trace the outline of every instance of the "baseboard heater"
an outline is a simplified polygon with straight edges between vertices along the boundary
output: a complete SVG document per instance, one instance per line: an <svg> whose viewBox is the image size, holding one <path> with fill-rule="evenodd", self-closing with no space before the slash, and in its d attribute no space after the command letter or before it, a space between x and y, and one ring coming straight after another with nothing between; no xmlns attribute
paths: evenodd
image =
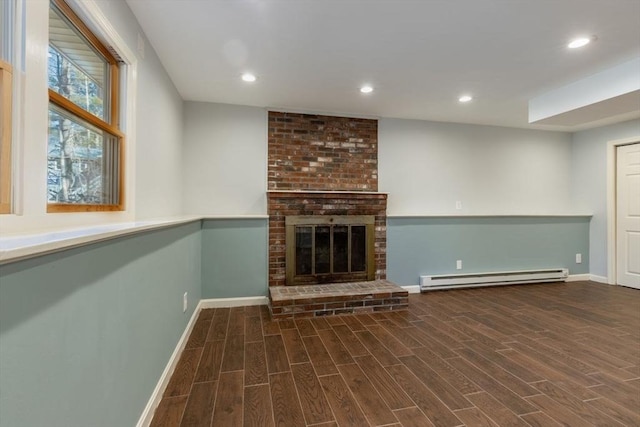
<svg viewBox="0 0 640 427"><path fill-rule="evenodd" d="M459 274L420 276L420 287L421 291L471 287L504 285L564 281L568 278L568 269L564 268L557 268L554 269L525 270L481 273Z"/></svg>

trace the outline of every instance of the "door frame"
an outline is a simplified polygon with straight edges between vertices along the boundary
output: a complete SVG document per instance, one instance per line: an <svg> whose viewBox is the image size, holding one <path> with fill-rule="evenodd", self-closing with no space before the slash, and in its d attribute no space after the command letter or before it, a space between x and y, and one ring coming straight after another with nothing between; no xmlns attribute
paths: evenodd
<svg viewBox="0 0 640 427"><path fill-rule="evenodd" d="M607 146L607 277L608 284L616 285L617 280L617 256L616 249L617 229L616 188L617 156L617 147L636 143L640 143L640 136L635 136L617 140L608 141Z"/></svg>

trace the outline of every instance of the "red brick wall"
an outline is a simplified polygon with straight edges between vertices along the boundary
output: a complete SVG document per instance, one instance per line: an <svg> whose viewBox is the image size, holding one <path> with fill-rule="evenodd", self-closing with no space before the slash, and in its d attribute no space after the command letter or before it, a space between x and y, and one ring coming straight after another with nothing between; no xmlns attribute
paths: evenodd
<svg viewBox="0 0 640 427"><path fill-rule="evenodd" d="M377 191L378 187L377 168L377 120L277 112L268 112L268 190Z"/></svg>
<svg viewBox="0 0 640 427"><path fill-rule="evenodd" d="M269 286L279 286L285 284L286 269L285 232L285 217L292 215L375 215L375 279L386 279L386 214L387 194L349 193L311 193L290 191L292 192L273 192L268 194L269 228Z"/></svg>

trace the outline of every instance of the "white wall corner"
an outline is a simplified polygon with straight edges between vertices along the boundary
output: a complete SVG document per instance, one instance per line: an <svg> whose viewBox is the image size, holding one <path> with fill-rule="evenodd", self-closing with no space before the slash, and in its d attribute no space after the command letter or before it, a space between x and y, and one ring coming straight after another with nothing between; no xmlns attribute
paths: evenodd
<svg viewBox="0 0 640 427"><path fill-rule="evenodd" d="M589 280L595 282L605 284L610 284L608 278L603 276L593 275L589 275Z"/></svg>

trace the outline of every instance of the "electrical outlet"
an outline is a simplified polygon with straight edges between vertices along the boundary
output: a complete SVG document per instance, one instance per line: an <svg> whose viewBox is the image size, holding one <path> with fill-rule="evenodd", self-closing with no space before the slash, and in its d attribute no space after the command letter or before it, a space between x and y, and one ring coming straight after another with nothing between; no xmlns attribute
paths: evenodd
<svg viewBox="0 0 640 427"><path fill-rule="evenodd" d="M460 201L456 201L455 207L456 205L456 210L461 210L462 208L462 202Z"/></svg>
<svg viewBox="0 0 640 427"><path fill-rule="evenodd" d="M185 292L183 296L183 312L185 312L187 311L188 303L188 292Z"/></svg>
<svg viewBox="0 0 640 427"><path fill-rule="evenodd" d="M462 270L462 260L457 260L456 263L456 269L458 270Z"/></svg>
<svg viewBox="0 0 640 427"><path fill-rule="evenodd" d="M579 253L578 252L575 256L575 261L577 264L581 264L582 262L582 255Z"/></svg>

